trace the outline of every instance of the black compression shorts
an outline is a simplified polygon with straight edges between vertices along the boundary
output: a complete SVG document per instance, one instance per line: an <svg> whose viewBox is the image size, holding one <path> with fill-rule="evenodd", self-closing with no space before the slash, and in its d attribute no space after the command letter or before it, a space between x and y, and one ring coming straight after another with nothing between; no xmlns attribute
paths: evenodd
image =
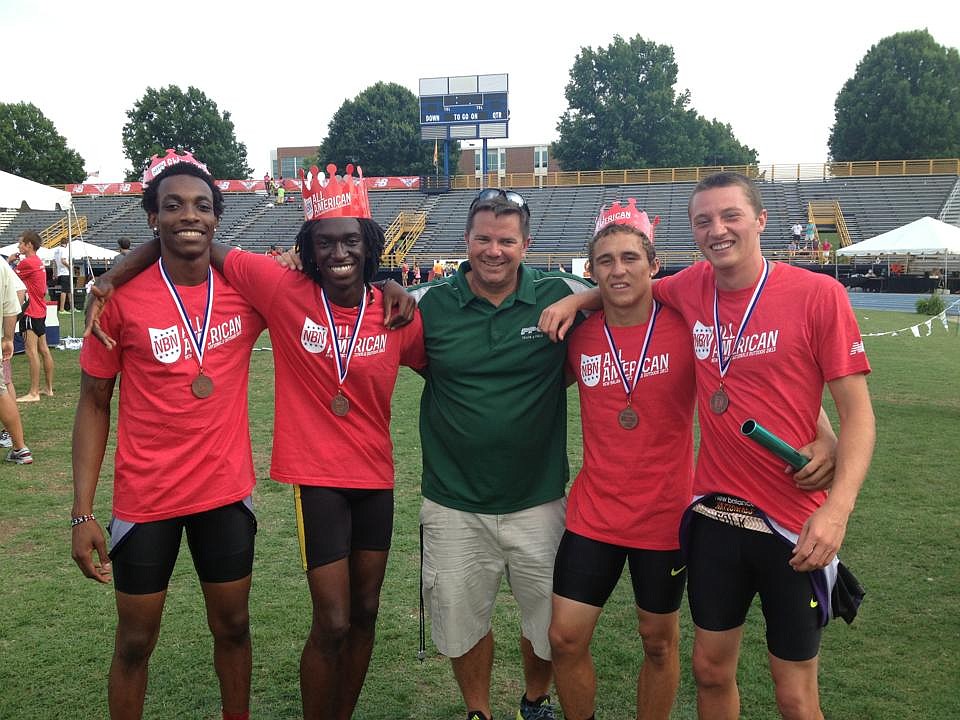
<svg viewBox="0 0 960 720"><path fill-rule="evenodd" d="M742 626L754 596L759 593L766 624L767 648L775 657L790 661L808 660L818 655L821 635L817 602L807 573L794 571L789 564L792 547L777 535L738 527L694 513L691 521L690 542L687 554L688 566L688 599L694 623L704 630L723 631Z"/></svg>
<svg viewBox="0 0 960 720"><path fill-rule="evenodd" d="M603 607L621 577L625 559L629 562L630 572L636 604L641 609L652 613L665 614L679 610L684 589L685 573L679 550L662 551L627 548L590 539L567 530L561 540L554 565L554 594L597 607Z"/></svg>
<svg viewBox="0 0 960 720"><path fill-rule="evenodd" d="M163 591L167 588L180 548L182 533L186 528L188 543L198 577L202 582L215 583L235 581L250 575L252 570L257 523L252 511L243 500L232 504L192 515L151 522L130 524L114 519L110 524L112 546L110 552L115 590L129 594L149 594Z"/></svg>
<svg viewBox="0 0 960 720"><path fill-rule="evenodd" d="M302 564L305 571L345 558L354 550L388 551L390 547L393 523L393 490L369 490L295 485L295 497Z"/></svg>

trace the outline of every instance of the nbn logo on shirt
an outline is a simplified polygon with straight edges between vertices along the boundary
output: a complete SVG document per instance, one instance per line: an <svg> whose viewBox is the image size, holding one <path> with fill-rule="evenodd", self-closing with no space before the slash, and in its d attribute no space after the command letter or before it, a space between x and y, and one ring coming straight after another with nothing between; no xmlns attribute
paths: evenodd
<svg viewBox="0 0 960 720"><path fill-rule="evenodd" d="M521 340L527 340L545 337L536 325L528 327L521 328L520 335Z"/></svg>

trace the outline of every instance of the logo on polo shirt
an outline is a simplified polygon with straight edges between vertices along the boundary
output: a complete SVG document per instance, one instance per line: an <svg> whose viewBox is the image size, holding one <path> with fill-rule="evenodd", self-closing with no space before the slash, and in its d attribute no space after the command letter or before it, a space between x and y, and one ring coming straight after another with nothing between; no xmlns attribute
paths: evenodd
<svg viewBox="0 0 960 720"><path fill-rule="evenodd" d="M182 344L178 325L174 325L164 329L148 328L152 351L156 359L161 362L167 364L173 363L180 359L182 352Z"/></svg>
<svg viewBox="0 0 960 720"><path fill-rule="evenodd" d="M328 329L323 325L313 322L309 317L305 317L303 326L301 332L301 343L304 349L313 354L320 354L326 349L327 341Z"/></svg>
<svg viewBox="0 0 960 720"><path fill-rule="evenodd" d="M593 387L597 385L600 379L601 371L601 355L589 355L581 354L580 367L580 373L583 383L588 387Z"/></svg>
<svg viewBox="0 0 960 720"><path fill-rule="evenodd" d="M520 335L521 340L527 340L545 337L544 335L537 326L531 326L527 327L521 328Z"/></svg>

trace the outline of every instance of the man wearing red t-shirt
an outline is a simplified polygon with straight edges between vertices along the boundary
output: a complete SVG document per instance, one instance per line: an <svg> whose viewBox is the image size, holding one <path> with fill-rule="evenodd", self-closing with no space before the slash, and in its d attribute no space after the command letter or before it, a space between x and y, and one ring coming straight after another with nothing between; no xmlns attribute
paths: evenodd
<svg viewBox="0 0 960 720"><path fill-rule="evenodd" d="M779 711L786 718L821 718L817 678L820 634L829 597L817 593L815 574L835 572L836 556L873 452L876 431L866 380L869 367L855 319L842 287L831 277L764 260L759 241L768 217L758 191L749 179L736 173L718 173L698 183L688 204L694 239L707 259L655 284L654 296L682 314L694 344L701 439L693 491L702 500L694 506L687 533L688 593L696 631L693 662L701 718L737 718L740 709L736 675L743 624L755 593L763 602L770 665ZM835 473L829 493L801 488L784 473L783 461L742 434L741 425L750 418L796 448L815 436L824 384L828 386L841 419Z"/></svg>
<svg viewBox="0 0 960 720"><path fill-rule="evenodd" d="M223 198L208 173L188 155L151 178L142 202L161 247L160 261L118 289L98 320L114 347L85 341L81 353L81 392L73 433L74 501L72 513L74 559L86 577L115 586L118 621L108 691L111 718L139 718L143 712L149 658L157 641L168 586L185 530L201 584L214 643L214 664L220 683L223 718L233 720L248 719L252 653L249 631L248 604L256 528L250 497L255 483L247 415L247 384L251 347L266 326L260 315L210 267L209 248L223 209ZM109 432L111 400L118 374L123 376L120 398L109 556L102 531L93 514L96 487ZM134 273L132 260L118 267L116 273Z"/></svg>
<svg viewBox="0 0 960 720"><path fill-rule="evenodd" d="M588 254L604 307L585 321L571 336L567 349L567 369L579 385L583 439L583 466L571 488L566 511L566 528L556 556L550 634L555 680L565 719L582 720L593 718L597 683L589 647L599 617L628 560L645 656L637 685L637 716L650 720L669 717L679 681L679 610L686 578L677 535L681 517L690 501L693 477L693 416L695 395L693 356L681 315L654 302L650 283L659 268L652 240L654 226L632 201L624 208L617 203L601 215Z"/></svg>
<svg viewBox="0 0 960 720"><path fill-rule="evenodd" d="M754 595L760 594L764 609L769 660L780 713L787 718L821 718L817 677L820 631L832 613L830 589L836 579L838 550L873 451L875 424L865 377L869 369L859 331L842 287L831 277L764 260L759 243L768 218L758 191L750 179L736 173L718 173L698 183L690 200L689 213L697 245L707 260L654 284L653 297L680 312L693 341L701 438L694 482L695 502L684 528L690 606L696 629L693 661L700 718L737 718L740 706L736 678L742 627ZM741 434L743 423L750 418L813 459L790 476L779 458ZM841 421L835 466L810 441L827 425L820 405L824 386L829 387ZM596 298L576 297L562 306L545 311L540 327L552 336L563 337L576 310L596 306ZM833 476L829 495L821 489Z"/></svg>
<svg viewBox="0 0 960 720"><path fill-rule="evenodd" d="M29 299L29 303L22 320L21 328L25 353L29 364L30 378L30 389L28 393L17 398L17 402L36 402L40 400L40 367L42 361L46 386L44 395L53 396L54 363L46 341L46 309L45 298L47 290L46 273L43 263L36 251L43 245L40 237L35 231L27 230L18 239L18 248L22 258L16 268L16 272L26 286Z"/></svg>

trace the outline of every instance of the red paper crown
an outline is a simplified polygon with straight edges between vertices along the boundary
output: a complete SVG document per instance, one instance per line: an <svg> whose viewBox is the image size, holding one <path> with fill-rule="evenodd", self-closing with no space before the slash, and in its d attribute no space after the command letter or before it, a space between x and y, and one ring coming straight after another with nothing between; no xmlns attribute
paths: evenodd
<svg viewBox="0 0 960 720"><path fill-rule="evenodd" d="M304 215L306 221L330 218L371 218L367 189L362 177L362 168L358 167L358 178L352 178L354 167L351 163L346 166L346 171L342 179L336 175L337 167L333 164L328 164L326 177L315 165L305 176L303 169L300 170Z"/></svg>
<svg viewBox="0 0 960 720"><path fill-rule="evenodd" d="M206 174L211 175L206 165L196 159L189 151L185 151L182 155L177 153L173 148L167 148L165 157L160 157L156 154L152 156L149 166L145 171L142 178L142 183L146 186L158 175L167 168L182 162L188 162L202 169Z"/></svg>
<svg viewBox="0 0 960 720"><path fill-rule="evenodd" d="M608 210L602 210L596 221L595 234L611 225L625 225L635 228L641 232L653 243L655 230L660 221L660 217L656 216L652 224L646 212L636 208L634 198L628 198L628 205L624 207L617 202L613 203Z"/></svg>

